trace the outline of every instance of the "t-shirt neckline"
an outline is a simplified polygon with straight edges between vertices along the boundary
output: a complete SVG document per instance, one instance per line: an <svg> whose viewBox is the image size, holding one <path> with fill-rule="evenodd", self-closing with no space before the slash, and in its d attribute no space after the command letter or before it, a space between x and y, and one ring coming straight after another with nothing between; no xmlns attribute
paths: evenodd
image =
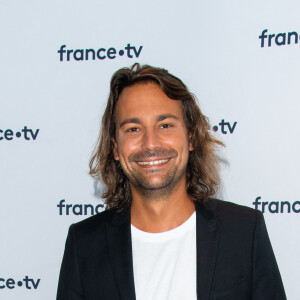
<svg viewBox="0 0 300 300"><path fill-rule="evenodd" d="M143 231L137 228L131 224L131 229L132 239L137 240L148 242L163 242L165 241L174 239L179 237L192 230L196 227L196 212L194 211L192 215L182 224L175 228L168 231L156 233L151 233Z"/></svg>

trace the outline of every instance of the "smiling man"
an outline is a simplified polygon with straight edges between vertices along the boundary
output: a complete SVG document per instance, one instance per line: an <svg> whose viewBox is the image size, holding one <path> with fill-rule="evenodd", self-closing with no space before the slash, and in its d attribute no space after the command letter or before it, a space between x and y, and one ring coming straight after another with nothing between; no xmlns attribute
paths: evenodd
<svg viewBox="0 0 300 300"><path fill-rule="evenodd" d="M91 174L106 186L104 196L108 210L70 227L61 270L57 296L59 300L122 300L237 299L286 299L279 272L261 212L249 208L211 198L216 192L219 184L218 165L215 153L216 147L223 144L211 135L209 124L206 118L201 112L194 98L182 81L163 69L135 64L132 68L125 68L116 72L112 78L110 94L103 118L99 142L90 164Z"/></svg>

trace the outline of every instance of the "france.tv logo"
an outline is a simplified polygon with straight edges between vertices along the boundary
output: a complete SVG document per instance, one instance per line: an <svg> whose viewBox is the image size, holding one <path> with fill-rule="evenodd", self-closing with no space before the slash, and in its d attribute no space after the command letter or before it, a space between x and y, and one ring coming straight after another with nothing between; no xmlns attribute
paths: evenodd
<svg viewBox="0 0 300 300"><path fill-rule="evenodd" d="M233 134L236 128L237 122L238 121L232 122L226 122L223 118L219 124L212 127L212 129L215 133L216 132L220 129L220 132L223 134Z"/></svg>
<svg viewBox="0 0 300 300"><path fill-rule="evenodd" d="M260 36L259 36L261 48L265 47L266 45L270 47L274 45L281 46L285 45L298 44L299 38L299 34L295 31L290 31L292 32L273 34L274 33L268 34L268 29L264 29L266 30L263 30Z"/></svg>
<svg viewBox="0 0 300 300"><path fill-rule="evenodd" d="M32 129L27 127L29 126L25 126L20 130L14 131L11 129L0 129L0 142L4 140L10 141L16 138L20 139L24 139L28 141L32 140L36 140L36 139L38 136L40 129Z"/></svg>
<svg viewBox="0 0 300 300"><path fill-rule="evenodd" d="M134 46L129 43L124 47L118 50L113 47L109 47L108 49L104 48L94 49L91 48L87 49L66 49L66 45L62 45L58 51L60 61L67 61L74 60L76 61L93 60L97 59L100 60L110 59L110 60L114 59L118 57L124 56L128 58L137 58L140 56L143 46Z"/></svg>
<svg viewBox="0 0 300 300"><path fill-rule="evenodd" d="M90 204L68 204L65 199L61 199L57 205L58 211L60 216L65 215L88 216L92 216L101 212L105 209L103 204L94 205Z"/></svg>
<svg viewBox="0 0 300 300"><path fill-rule="evenodd" d="M41 279L33 279L26 275L23 279L19 280L17 280L13 278L0 278L0 289L13 289L17 287L23 287L27 289L37 289L40 283Z"/></svg>
<svg viewBox="0 0 300 300"><path fill-rule="evenodd" d="M268 212L273 214L292 213L300 213L300 201L296 201L292 202L288 201L270 201L272 202L266 201L262 201L262 197L258 196L252 204L253 204L255 209L259 210L263 213Z"/></svg>

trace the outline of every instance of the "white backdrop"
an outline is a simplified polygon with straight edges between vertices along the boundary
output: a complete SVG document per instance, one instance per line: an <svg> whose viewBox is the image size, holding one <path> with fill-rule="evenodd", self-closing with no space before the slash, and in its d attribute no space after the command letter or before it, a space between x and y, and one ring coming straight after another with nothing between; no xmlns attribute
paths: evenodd
<svg viewBox="0 0 300 300"><path fill-rule="evenodd" d="M203 112L208 116L218 136L228 146L219 155L225 161L222 165L223 183L219 198L256 208L253 203L258 196L260 202L268 202L264 207L265 219L289 300L299 300L298 285L300 274L299 254L300 250L299 225L300 206L298 175L300 167L299 150L300 122L299 118L300 30L300 1L221 1L112 1L40 1L2 0L0 4L1 59L0 150L0 234L1 238L0 257L0 299L43 300L55 299L58 276L68 226L91 215L91 209L102 211L102 202L95 188L96 184L88 174L88 163L99 132L100 121L107 99L111 75L119 68L138 62L166 68L185 82L198 99ZM86 60L85 48L95 50L95 60L90 51ZM58 49L73 50L62 54L62 62ZM266 28L265 38L258 38ZM256 206L262 211L263 204ZM281 211L282 202L287 202ZM60 209L58 203L66 205Z"/></svg>

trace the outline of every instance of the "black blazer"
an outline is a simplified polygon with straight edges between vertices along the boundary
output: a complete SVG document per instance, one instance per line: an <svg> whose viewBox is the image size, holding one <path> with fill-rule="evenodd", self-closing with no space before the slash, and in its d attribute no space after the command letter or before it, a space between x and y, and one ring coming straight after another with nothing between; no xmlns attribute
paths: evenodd
<svg viewBox="0 0 300 300"><path fill-rule="evenodd" d="M210 198L206 205L196 204L197 234L197 300L204 300L220 299L227 300L245 300L249 299L262 300L282 300L286 298L280 275L261 212L250 208ZM71 225L67 239L58 285L57 300L135 300L134 276L133 272L130 218L130 208L120 213L110 210L101 213L76 224Z"/></svg>

